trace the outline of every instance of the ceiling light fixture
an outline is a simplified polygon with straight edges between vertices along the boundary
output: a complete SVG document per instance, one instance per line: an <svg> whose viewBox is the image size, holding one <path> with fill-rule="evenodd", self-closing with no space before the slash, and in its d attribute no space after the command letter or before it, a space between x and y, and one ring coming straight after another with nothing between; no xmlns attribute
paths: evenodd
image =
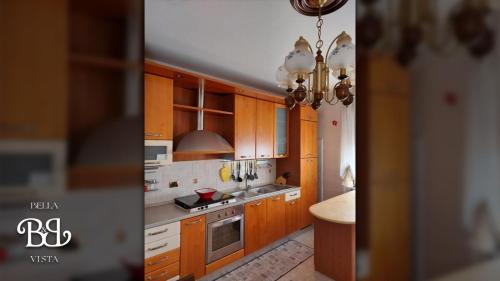
<svg viewBox="0 0 500 281"><path fill-rule="evenodd" d="M309 105L316 110L321 106L324 101L332 105L341 102L346 106L350 105L354 101L354 96L349 89L352 87L355 70L355 47L350 36L344 32L337 36L329 45L326 54L326 61L322 54L323 41L322 38L322 27L323 23L322 14L325 4L331 1L325 0L315 0L318 7L317 20L316 26L318 31L318 38L315 46L317 50L314 58L313 50L307 40L301 36L295 43L295 48L285 57L285 61L283 65L279 67L276 73L276 78L280 87L285 88L288 94L285 100L286 105L291 109L297 104ZM330 72L340 81L331 87L330 82ZM336 43L335 49L331 50L334 43ZM307 81L307 87L303 84ZM333 12L330 8L329 12ZM341 5L335 8L340 8Z"/></svg>

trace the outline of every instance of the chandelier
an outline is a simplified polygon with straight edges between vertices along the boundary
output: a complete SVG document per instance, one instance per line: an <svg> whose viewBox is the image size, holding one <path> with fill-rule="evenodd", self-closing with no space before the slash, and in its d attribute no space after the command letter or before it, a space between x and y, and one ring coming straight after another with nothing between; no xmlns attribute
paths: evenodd
<svg viewBox="0 0 500 281"><path fill-rule="evenodd" d="M326 52L326 61L322 54L323 41L322 38L322 27L323 23L322 14L323 5L327 0L318 0L318 19L316 25L318 34L318 38L316 42L316 56L314 57L313 50L311 46L305 38L301 36L295 43L294 50L289 53L285 58L284 64L279 67L276 73L276 78L279 87L285 88L288 94L285 99L286 106L291 109L297 104L307 105L316 110L321 106L324 101L332 105L341 102L346 106L350 105L354 101L354 96L350 90L354 82L355 68L355 47L350 36L344 32L337 36L329 45ZM332 86L330 82L331 75L340 80ZM336 43L336 47L331 50L334 43Z"/></svg>

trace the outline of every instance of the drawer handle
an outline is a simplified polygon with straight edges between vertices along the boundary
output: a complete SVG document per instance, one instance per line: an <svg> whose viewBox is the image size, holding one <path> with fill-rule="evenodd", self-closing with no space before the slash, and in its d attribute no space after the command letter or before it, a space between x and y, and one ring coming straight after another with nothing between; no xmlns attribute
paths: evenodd
<svg viewBox="0 0 500 281"><path fill-rule="evenodd" d="M165 229L160 231L149 233L148 232L148 236L152 236L164 233L168 231L168 228Z"/></svg>
<svg viewBox="0 0 500 281"><path fill-rule="evenodd" d="M151 251L155 250L168 246L168 243L163 243L165 244L155 247L149 248L146 250Z"/></svg>
<svg viewBox="0 0 500 281"><path fill-rule="evenodd" d="M290 196L297 196L299 194L295 193L293 194L288 195Z"/></svg>
<svg viewBox="0 0 500 281"><path fill-rule="evenodd" d="M243 155L239 157L243 159L246 158L248 157L244 155Z"/></svg>
<svg viewBox="0 0 500 281"><path fill-rule="evenodd" d="M276 197L271 200L273 201L279 201L280 199L280 197Z"/></svg>
<svg viewBox="0 0 500 281"><path fill-rule="evenodd" d="M150 266L157 265L167 260L168 260L168 256L165 256L160 259L154 262L148 262L147 265Z"/></svg>
<svg viewBox="0 0 500 281"><path fill-rule="evenodd" d="M186 225L192 225L200 223L200 222L203 220L199 219L198 220L190 222L187 222Z"/></svg>
<svg viewBox="0 0 500 281"><path fill-rule="evenodd" d="M259 202L250 206L254 207L262 205L262 202Z"/></svg>
<svg viewBox="0 0 500 281"><path fill-rule="evenodd" d="M147 132L146 131L145 136L151 136L158 137L162 136L162 133L152 132Z"/></svg>

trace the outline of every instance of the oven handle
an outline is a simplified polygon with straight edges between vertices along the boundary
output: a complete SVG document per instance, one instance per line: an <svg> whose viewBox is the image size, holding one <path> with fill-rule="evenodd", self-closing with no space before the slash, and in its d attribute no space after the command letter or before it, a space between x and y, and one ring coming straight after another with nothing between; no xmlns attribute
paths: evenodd
<svg viewBox="0 0 500 281"><path fill-rule="evenodd" d="M242 215L237 215L239 216L236 216L226 219L212 223L211 226L212 228L217 227L219 227L226 224L232 223L237 221L242 220Z"/></svg>

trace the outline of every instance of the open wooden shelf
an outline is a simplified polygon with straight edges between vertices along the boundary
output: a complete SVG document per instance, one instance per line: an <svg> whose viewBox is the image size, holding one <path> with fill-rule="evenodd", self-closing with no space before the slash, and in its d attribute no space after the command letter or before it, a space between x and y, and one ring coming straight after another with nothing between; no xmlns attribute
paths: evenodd
<svg viewBox="0 0 500 281"><path fill-rule="evenodd" d="M70 61L72 64L76 64L104 68L120 70L140 70L141 65L137 63L133 63L126 60L102 57L92 55L80 54L72 53L74 54L70 54Z"/></svg>
<svg viewBox="0 0 500 281"><path fill-rule="evenodd" d="M225 115L234 115L234 113L232 112L220 110L204 108L197 107L193 106L178 104L174 104L174 109L184 110L189 111L197 112L198 111L202 111L207 113Z"/></svg>

